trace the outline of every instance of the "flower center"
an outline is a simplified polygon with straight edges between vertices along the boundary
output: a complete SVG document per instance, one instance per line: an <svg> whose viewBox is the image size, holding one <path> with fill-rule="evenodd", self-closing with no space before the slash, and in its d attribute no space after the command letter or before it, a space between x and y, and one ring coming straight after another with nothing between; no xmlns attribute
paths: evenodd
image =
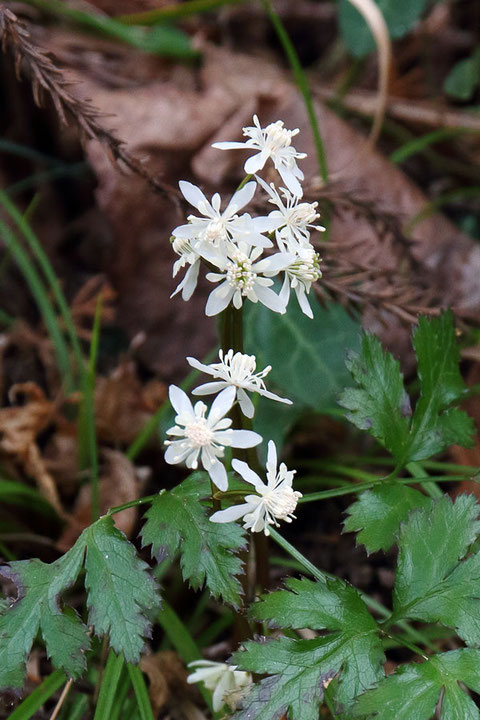
<svg viewBox="0 0 480 720"><path fill-rule="evenodd" d="M237 258L235 262L230 262L228 266L227 275L227 280L231 287L241 291L242 295L246 295L252 290L256 276L256 273L252 269L252 262L245 256Z"/></svg>
<svg viewBox="0 0 480 720"><path fill-rule="evenodd" d="M292 209L289 215L289 222L293 225L305 225L313 223L319 216L315 209L318 203L300 203Z"/></svg>
<svg viewBox="0 0 480 720"><path fill-rule="evenodd" d="M314 282L323 276L320 267L320 258L318 254L313 251L305 257L298 259L287 268L287 272L291 277L295 277L304 282Z"/></svg>
<svg viewBox="0 0 480 720"><path fill-rule="evenodd" d="M188 423L185 428L185 436L189 439L192 446L198 448L211 444L214 439L214 432L209 428L205 418L201 418L196 422Z"/></svg>
<svg viewBox="0 0 480 720"><path fill-rule="evenodd" d="M235 353L231 359L229 365L230 363L229 372L233 383L240 383L253 374L256 368L256 363L255 356L250 356L246 354L239 353Z"/></svg>
<svg viewBox="0 0 480 720"><path fill-rule="evenodd" d="M181 256L190 254L193 251L188 238L174 237L173 236L171 240L174 252Z"/></svg>
<svg viewBox="0 0 480 720"><path fill-rule="evenodd" d="M285 488L271 490L262 497L268 510L275 518L284 519L293 513L297 505L299 494L287 485Z"/></svg>
<svg viewBox="0 0 480 720"><path fill-rule="evenodd" d="M209 242L215 243L216 242L225 240L227 236L224 219L217 218L210 222L205 230L204 235L204 241Z"/></svg>
<svg viewBox="0 0 480 720"><path fill-rule="evenodd" d="M291 139L293 131L288 130L283 127L283 121L278 121L269 125L265 129L265 138L272 151L276 151L291 145Z"/></svg>

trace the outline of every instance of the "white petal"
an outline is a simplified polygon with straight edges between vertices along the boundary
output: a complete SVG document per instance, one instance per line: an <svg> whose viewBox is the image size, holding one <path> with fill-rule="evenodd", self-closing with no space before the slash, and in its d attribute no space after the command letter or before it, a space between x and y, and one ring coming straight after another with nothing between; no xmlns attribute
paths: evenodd
<svg viewBox="0 0 480 720"><path fill-rule="evenodd" d="M247 430L229 430L216 433L216 438L222 435L222 444L237 448L248 448L253 447L261 443L263 439L262 436L255 432Z"/></svg>
<svg viewBox="0 0 480 720"><path fill-rule="evenodd" d="M237 212L247 205L252 199L255 193L257 184L254 180L250 182L246 183L244 187L238 191L234 193L225 211L224 212L224 216L229 216L232 207L235 206L235 212Z"/></svg>
<svg viewBox="0 0 480 720"><path fill-rule="evenodd" d="M252 268L256 272L265 272L269 274L283 270L295 261L295 254L280 252L257 262Z"/></svg>
<svg viewBox="0 0 480 720"><path fill-rule="evenodd" d="M264 484L260 477L252 470L246 462L236 459L232 459L232 465L233 469L247 482L255 486L256 489L261 488L265 488Z"/></svg>
<svg viewBox="0 0 480 720"><path fill-rule="evenodd" d="M165 453L164 457L166 464L175 464L182 463L191 451L190 447L185 448L182 450L177 446L180 444L175 442L169 445Z"/></svg>
<svg viewBox="0 0 480 720"><path fill-rule="evenodd" d="M220 491L225 491L228 489L228 478L226 470L224 465L218 460L212 464L208 472L212 481Z"/></svg>
<svg viewBox="0 0 480 720"><path fill-rule="evenodd" d="M212 405L208 418L208 425L211 427L228 413L232 406L235 400L237 388L236 387L230 386L221 391L215 399Z"/></svg>
<svg viewBox="0 0 480 720"><path fill-rule="evenodd" d="M214 373L209 365L205 365L195 358L191 357L185 357L190 366L199 371L208 374L213 375Z"/></svg>
<svg viewBox="0 0 480 720"><path fill-rule="evenodd" d="M278 167L277 169L279 173L286 185L293 195L300 198L303 197L303 190L301 185L299 181L292 171L282 167Z"/></svg>
<svg viewBox="0 0 480 720"><path fill-rule="evenodd" d="M210 518L210 521L217 523L233 522L244 516L244 515L252 510L252 506L248 503L244 503L239 505L235 505L223 510L215 512Z"/></svg>
<svg viewBox="0 0 480 720"><path fill-rule="evenodd" d="M171 385L169 388L169 398L172 405L178 415L185 413L190 415L194 415L192 404L184 391L175 385Z"/></svg>
<svg viewBox="0 0 480 720"><path fill-rule="evenodd" d="M229 287L228 283L224 282L212 291L209 295L205 309L205 313L208 317L213 316L223 311L229 304L235 291L234 288Z"/></svg>
<svg viewBox="0 0 480 720"><path fill-rule="evenodd" d="M219 381L217 382L212 382L203 384L192 390L192 395L208 395L213 394L219 392L228 387L228 383L224 381Z"/></svg>
<svg viewBox="0 0 480 720"><path fill-rule="evenodd" d="M180 181L179 186L182 193L186 200L193 206L198 209L200 203L205 203L209 206L208 200L200 189L196 186L189 182L185 181Z"/></svg>
<svg viewBox="0 0 480 720"><path fill-rule="evenodd" d="M254 229L258 232L261 233L273 231L286 223L281 217L264 216L266 217L259 217L253 218Z"/></svg>
<svg viewBox="0 0 480 720"><path fill-rule="evenodd" d="M243 388L238 389L237 397L240 407L244 415L249 418L253 418L255 410L254 406L252 401Z"/></svg>
<svg viewBox="0 0 480 720"><path fill-rule="evenodd" d="M260 153L258 153L247 160L244 166L244 169L247 174L254 174L263 168L268 158L268 152L263 151Z"/></svg>
<svg viewBox="0 0 480 720"><path fill-rule="evenodd" d="M277 465L277 452L275 444L272 439L268 442L267 463L267 464L273 466L275 469Z"/></svg>
<svg viewBox="0 0 480 720"><path fill-rule="evenodd" d="M296 287L296 294L299 305L305 315L312 319L314 318L313 312L306 296L305 290L302 286Z"/></svg>
<svg viewBox="0 0 480 720"><path fill-rule="evenodd" d="M200 266L200 262L196 261L193 265L190 266L186 273L182 282L180 285L182 285L182 297L184 301L188 301L191 297L197 285Z"/></svg>
<svg viewBox="0 0 480 720"><path fill-rule="evenodd" d="M259 394L267 398L287 404L288 404L290 405L294 403L289 399L283 398L269 391L263 390L258 390Z"/></svg>
<svg viewBox="0 0 480 720"><path fill-rule="evenodd" d="M283 302L280 297L276 295L274 291L269 288L256 284L255 287L255 291L260 302L273 311L283 314L285 311L285 306Z"/></svg>
<svg viewBox="0 0 480 720"><path fill-rule="evenodd" d="M214 143L213 142L212 147L223 150L236 149L246 149L246 144L243 142L239 142L233 141L229 142L227 141Z"/></svg>

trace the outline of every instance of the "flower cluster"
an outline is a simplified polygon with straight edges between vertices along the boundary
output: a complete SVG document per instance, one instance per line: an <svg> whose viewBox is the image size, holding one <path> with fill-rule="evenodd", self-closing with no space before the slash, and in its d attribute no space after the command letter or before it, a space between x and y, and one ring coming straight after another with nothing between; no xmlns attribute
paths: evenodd
<svg viewBox="0 0 480 720"><path fill-rule="evenodd" d="M220 361L206 365L191 357L187 359L191 366L213 377L214 381L203 384L193 390L194 395L204 395L218 393L209 411L206 404L199 400L194 406L184 391L172 385L169 391L170 401L176 413L175 424L167 432L170 438L166 443L165 461L170 464L184 463L188 468L196 469L200 462L218 489L225 492L228 488L228 477L223 461L226 447L241 448L251 448L263 441L258 433L244 429L232 429L232 420L226 417L237 400L244 415L250 418L254 416L254 405L247 393L255 393L279 402L291 404L290 400L282 398L266 389L264 379L270 370L270 365L256 373L256 357L231 350L224 354L221 350L218 357ZM278 519L290 522L301 494L291 488L295 471L289 471L283 463L277 469L277 454L274 442L269 441L265 484L246 462L234 459L231 466L246 482L253 485L257 494L246 495L244 503L214 513L209 520L218 523L231 522L243 518L245 528L269 535L269 525L278 525Z"/></svg>
<svg viewBox="0 0 480 720"><path fill-rule="evenodd" d="M296 151L290 142L300 131L285 129L281 120L261 128L258 118L254 115L254 126L242 129L247 141L214 143L214 147L224 150L233 149L254 150L255 154L248 158L244 166L248 178L234 194L222 211L222 198L216 192L210 201L198 187L186 181L180 181L180 190L187 201L200 215L190 214L186 223L172 230L172 246L179 259L174 263L173 276L186 267L185 275L173 294L181 293L184 300L190 299L197 285L200 265L202 261L210 268L206 278L217 285L209 296L205 311L208 316L217 315L231 304L238 309L242 307L245 298L254 303L260 302L272 311L284 314L293 288L302 311L309 317L313 316L307 297L312 283L321 277L320 258L310 241L311 229L325 230L314 222L319 218L317 203L302 202L303 190L300 182L305 177L296 163L307 155ZM243 210L252 200L259 183L275 208L266 216L253 217ZM277 189L273 183L269 185L255 174L264 169L267 160L271 160L285 186ZM274 290L276 276L284 276L279 293ZM257 180L249 180L254 175Z"/></svg>

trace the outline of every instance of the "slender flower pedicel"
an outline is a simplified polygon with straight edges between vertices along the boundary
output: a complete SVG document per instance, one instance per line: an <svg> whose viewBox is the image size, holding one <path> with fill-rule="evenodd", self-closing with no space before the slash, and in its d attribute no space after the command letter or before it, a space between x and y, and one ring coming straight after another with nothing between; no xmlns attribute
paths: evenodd
<svg viewBox="0 0 480 720"><path fill-rule="evenodd" d="M169 389L170 402L177 413L174 426L167 430L167 434L175 438L164 442L168 446L165 455L165 461L170 464L184 463L189 468L197 470L199 459L213 482L220 490L225 491L228 487L228 480L226 470L219 458L223 458L225 447L246 448L254 447L262 441L262 437L257 433L249 430L231 430L232 420L225 417L235 401L236 391L234 387L225 388L215 399L207 416L207 407L201 400L193 406L185 392L172 384Z"/></svg>
<svg viewBox="0 0 480 720"><path fill-rule="evenodd" d="M237 670L237 666L224 663L216 662L205 660L199 660L189 663L188 668L197 668L194 673L188 676L187 681L190 684L203 682L206 688L213 691L212 699L213 709L217 713L226 703L232 710L236 708L244 692L252 683L252 679L250 673Z"/></svg>
<svg viewBox="0 0 480 720"><path fill-rule="evenodd" d="M270 533L269 525L279 526L278 520L290 522L295 518L293 514L299 498L303 497L301 493L292 489L292 482L296 471L289 471L283 462L277 470L277 454L274 442L269 440L266 468L267 485L245 462L236 459L232 460L232 466L242 477L245 481L253 485L258 494L245 496L246 502L214 513L210 518L211 522L223 523L243 519L245 529L249 529L253 532L264 532L267 537Z"/></svg>
<svg viewBox="0 0 480 720"><path fill-rule="evenodd" d="M297 152L291 144L292 138L299 133L299 129L289 130L284 127L284 122L279 120L270 124L265 128L261 127L258 117L254 114L253 121L255 126L243 127L243 135L248 138L245 142L222 142L214 143L213 147L224 150L233 149L251 149L259 151L247 160L244 166L245 172L249 174L255 174L264 168L266 162L270 158L285 184L292 194L299 197L303 197L303 190L299 181L304 179L304 175L297 165L297 160L305 158L307 154Z"/></svg>
<svg viewBox="0 0 480 720"><path fill-rule="evenodd" d="M206 395L219 392L230 385L236 388L238 401L241 409L245 416L252 418L254 414L254 406L246 391L255 392L267 398L287 404L293 404L290 400L282 398L266 389L263 379L271 370L271 366L267 366L264 370L256 373L256 356L240 353L231 349L225 353L220 349L219 354L220 362L206 365L191 357L187 357L187 360L192 367L217 379L216 381L203 384L192 390L193 395Z"/></svg>

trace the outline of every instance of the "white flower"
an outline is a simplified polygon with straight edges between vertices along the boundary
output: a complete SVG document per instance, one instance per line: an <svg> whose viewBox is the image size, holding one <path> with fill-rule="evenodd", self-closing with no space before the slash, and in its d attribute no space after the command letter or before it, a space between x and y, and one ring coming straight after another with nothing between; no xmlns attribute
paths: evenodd
<svg viewBox="0 0 480 720"><path fill-rule="evenodd" d="M186 302L190 299L195 289L197 284L200 265L200 256L193 249L188 239L179 237L172 237L172 244L173 250L181 257L174 263L173 270L173 278L186 264L190 265L183 279L172 294L171 297L182 291L182 297Z"/></svg>
<svg viewBox="0 0 480 720"><path fill-rule="evenodd" d="M309 317L313 319L313 314L310 305L306 296L310 291L312 283L322 277L322 273L320 269L320 257L311 246L309 249L303 250L301 255L285 269L285 277L280 296L287 307L290 296L290 289L294 289L302 312Z"/></svg>
<svg viewBox="0 0 480 720"><path fill-rule="evenodd" d="M257 229L262 219L254 220L247 212L240 216L236 213L251 201L257 187L256 182L249 182L240 190L233 195L225 210L221 212L221 198L218 193L214 194L210 203L199 188L191 183L182 180L179 184L182 193L187 201L199 211L204 217L188 216L188 224L179 226L172 231L173 238L187 240L193 251L218 267L223 267L230 253L235 250L237 241L241 241L249 245L264 248L272 246L272 242L261 234Z"/></svg>
<svg viewBox="0 0 480 720"><path fill-rule="evenodd" d="M244 689L252 683L252 679L250 673L237 670L237 666L233 665L205 660L200 660L189 663L188 667L198 668L194 673L188 676L187 681L190 684L199 682L203 682L206 688L213 691L213 710L216 712L220 710L224 704L228 704L232 710L236 707L240 699Z"/></svg>
<svg viewBox="0 0 480 720"><path fill-rule="evenodd" d="M272 256L256 261L260 256L262 252L261 248L254 248L249 251L247 247L240 243L238 248L227 262L223 272L206 274L207 279L213 282L223 282L209 294L205 311L207 316L213 316L223 311L233 299L233 306L237 309L242 307L244 297L255 303L259 301L273 311L283 314L285 310L285 304L280 298L270 287L273 283L272 277L292 263L294 259L293 254L279 252ZM268 271L269 278L260 275Z"/></svg>
<svg viewBox="0 0 480 720"><path fill-rule="evenodd" d="M234 459L232 465L245 481L253 485L259 495L247 495L243 504L229 507L228 509L215 512L209 519L213 522L221 523L230 522L242 518L244 522L244 528L257 532L264 531L265 535L270 535L269 525L279 526L278 520L292 521L294 511L301 493L292 489L293 478L296 471L289 471L283 462L277 470L277 454L275 445L273 441L269 441L266 468L267 485L245 462Z"/></svg>
<svg viewBox="0 0 480 720"><path fill-rule="evenodd" d="M240 353L230 349L224 355L223 350L219 351L220 362L206 365L191 357L186 358L191 366L218 379L218 382L211 382L200 385L191 392L195 395L206 395L218 392L229 386L236 387L237 397L241 410L247 417L252 418L254 414L254 406L246 391L258 393L270 399L288 404L292 404L290 400L281 397L271 392L267 391L263 379L271 371L271 365L256 374L256 356Z"/></svg>
<svg viewBox="0 0 480 720"><path fill-rule="evenodd" d="M319 202L310 203L304 202L284 188L280 188L284 201L272 182L269 186L260 177L256 178L269 196L269 202L275 205L278 209L271 212L268 217L275 229L276 240L280 250L301 254L302 250L310 247L310 228L320 231L326 230L323 226L312 224L321 216L316 211Z"/></svg>
<svg viewBox="0 0 480 720"><path fill-rule="evenodd" d="M214 143L213 147L224 150L231 149L251 149L258 150L258 153L248 159L244 167L246 173L255 174L263 168L267 160L271 158L276 169L289 190L298 197L302 197L303 191L299 181L304 179L304 174L298 167L296 161L305 158L307 154L297 152L291 144L291 139L299 133L299 129L291 130L284 128L284 122L279 120L270 124L265 128L261 128L257 115L253 116L254 126L243 128L243 135L249 138L244 142L224 142Z"/></svg>
<svg viewBox="0 0 480 720"><path fill-rule="evenodd" d="M201 400L193 406L185 392L172 384L169 389L170 401L177 414L175 418L176 425L167 430L167 434L179 439L168 440L164 443L168 446L165 455L165 460L169 464L185 463L188 468L197 469L199 457L203 466L216 486L223 491L229 486L225 466L217 459L223 457L225 447L248 448L258 445L263 439L260 435L252 431L231 429L232 420L225 417L235 401L236 389L232 387L223 390L215 399L207 416L207 407Z"/></svg>

